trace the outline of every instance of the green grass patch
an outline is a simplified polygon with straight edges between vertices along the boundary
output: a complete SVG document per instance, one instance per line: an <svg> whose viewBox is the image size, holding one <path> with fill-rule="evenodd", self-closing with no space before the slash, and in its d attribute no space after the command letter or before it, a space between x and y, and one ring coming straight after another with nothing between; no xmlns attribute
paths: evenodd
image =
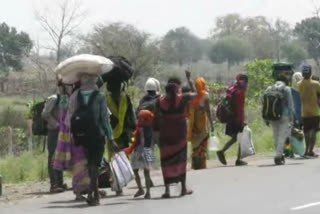
<svg viewBox="0 0 320 214"><path fill-rule="evenodd" d="M18 156L7 156L1 159L0 160L0 173L3 178L5 183L16 183L28 181L42 181L48 178L47 161L47 153L39 153L25 152Z"/></svg>

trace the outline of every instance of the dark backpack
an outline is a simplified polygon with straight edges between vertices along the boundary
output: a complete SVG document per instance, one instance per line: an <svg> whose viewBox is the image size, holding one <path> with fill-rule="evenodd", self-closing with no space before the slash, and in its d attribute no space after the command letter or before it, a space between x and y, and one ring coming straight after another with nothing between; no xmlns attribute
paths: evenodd
<svg viewBox="0 0 320 214"><path fill-rule="evenodd" d="M155 113L155 108L156 102L158 98L158 97L151 98L151 97L148 99L142 100L139 104L139 105L136 112L137 112L137 114L142 110L148 110L154 113Z"/></svg>
<svg viewBox="0 0 320 214"><path fill-rule="evenodd" d="M78 93L78 97L77 97L79 104L79 108L76 110L72 116L71 121L71 132L73 135L74 140L76 145L81 145L85 147L89 146L89 144L96 142L96 138L101 136L97 121L95 121L94 113L92 107L92 105L96 97L99 93L100 92L96 90L91 94L87 105L84 102L83 96L82 96L81 92Z"/></svg>
<svg viewBox="0 0 320 214"><path fill-rule="evenodd" d="M220 102L217 107L216 115L218 119L221 123L227 123L231 121L233 117L234 114L232 106L232 98L235 91L234 85L227 90L227 93L225 97Z"/></svg>
<svg viewBox="0 0 320 214"><path fill-rule="evenodd" d="M275 87L276 86L270 86L265 92L263 96L263 101L262 116L264 120L269 121L275 121L280 120L281 117L283 113L284 92L284 90L280 90Z"/></svg>
<svg viewBox="0 0 320 214"><path fill-rule="evenodd" d="M32 120L32 131L33 135L38 136L47 136L48 132L47 125L47 121L42 118L42 113L44 109L46 101L44 101L34 104L31 110Z"/></svg>

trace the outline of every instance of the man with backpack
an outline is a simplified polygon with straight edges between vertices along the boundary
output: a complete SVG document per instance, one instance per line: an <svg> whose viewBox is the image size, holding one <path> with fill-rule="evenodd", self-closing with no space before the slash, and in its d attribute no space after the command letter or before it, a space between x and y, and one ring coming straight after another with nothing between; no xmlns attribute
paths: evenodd
<svg viewBox="0 0 320 214"><path fill-rule="evenodd" d="M227 98L230 99L230 112L232 113L232 117L228 119L226 127L226 135L230 136L231 138L225 145L223 149L217 152L217 155L220 162L225 165L227 164L224 153L235 143L237 142L237 135L242 132L245 125L244 117L245 97L245 92L247 88L248 81L248 77L243 74L239 74L236 78L236 83L230 87L227 92ZM239 144L238 156L236 162L236 166L243 166L248 164L241 159L240 154L240 146Z"/></svg>
<svg viewBox="0 0 320 214"><path fill-rule="evenodd" d="M58 93L47 98L42 114L42 118L47 122L47 138L48 160L48 172L51 186L50 187L50 193L59 193L64 191L63 182L63 172L61 171L55 170L53 167L53 159L57 144L59 132L59 104L60 96ZM60 88L61 86L59 83L58 87Z"/></svg>
<svg viewBox="0 0 320 214"><path fill-rule="evenodd" d="M278 71L281 73L275 77L277 82L273 86L269 86L266 90L263 99L263 117L268 126L270 123L273 129L274 142L276 153L274 160L276 165L281 165L285 164L285 159L283 153L286 141L290 136L293 125L294 115L294 107L291 89L288 85L292 75L289 71Z"/></svg>
<svg viewBox="0 0 320 214"><path fill-rule="evenodd" d="M320 94L320 86L319 82L311 79L312 75L312 67L308 65L304 65L302 69L302 74L304 79L298 84L298 88L300 95L302 103L302 111L303 125L305 137L306 144L305 157L318 157L318 155L314 153L313 149L315 145L316 139L316 134L319 129L319 124L320 120L319 113L318 97Z"/></svg>

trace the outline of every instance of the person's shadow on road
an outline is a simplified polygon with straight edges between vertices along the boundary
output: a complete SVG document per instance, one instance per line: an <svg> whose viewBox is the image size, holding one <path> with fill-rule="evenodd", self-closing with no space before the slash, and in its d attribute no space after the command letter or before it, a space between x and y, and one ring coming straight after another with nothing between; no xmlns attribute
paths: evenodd
<svg viewBox="0 0 320 214"><path fill-rule="evenodd" d="M49 206L43 207L43 209L66 209L71 208L69 209L82 208L89 208L91 207L87 205L86 202L82 202L82 204L75 204L71 206L57 206L59 205ZM130 204L127 202L114 202L116 203L101 204L101 206L112 206L119 205ZM70 202L71 201L67 202L70 203ZM74 203L76 203L75 200Z"/></svg>
<svg viewBox="0 0 320 214"><path fill-rule="evenodd" d="M258 165L258 167L276 167L287 166L291 166L304 165L304 163L290 163L282 165L268 164Z"/></svg>

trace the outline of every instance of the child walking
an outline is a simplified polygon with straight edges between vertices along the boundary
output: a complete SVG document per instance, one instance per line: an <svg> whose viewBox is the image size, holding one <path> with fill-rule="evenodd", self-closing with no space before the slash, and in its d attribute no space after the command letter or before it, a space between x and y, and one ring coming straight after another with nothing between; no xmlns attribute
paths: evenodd
<svg viewBox="0 0 320 214"><path fill-rule="evenodd" d="M147 110L141 110L138 115L138 125L134 133L134 141L131 147L125 149L125 154L129 155L133 152L131 159L132 168L134 169L135 178L138 188L138 190L134 197L139 197L145 194L145 199L150 199L151 197L150 193L151 183L150 171L155 165L155 159L153 150L154 146L153 147L152 132L152 127L154 115L151 111ZM142 186L141 181L139 174L139 169L143 169L145 178L146 190L146 194Z"/></svg>

